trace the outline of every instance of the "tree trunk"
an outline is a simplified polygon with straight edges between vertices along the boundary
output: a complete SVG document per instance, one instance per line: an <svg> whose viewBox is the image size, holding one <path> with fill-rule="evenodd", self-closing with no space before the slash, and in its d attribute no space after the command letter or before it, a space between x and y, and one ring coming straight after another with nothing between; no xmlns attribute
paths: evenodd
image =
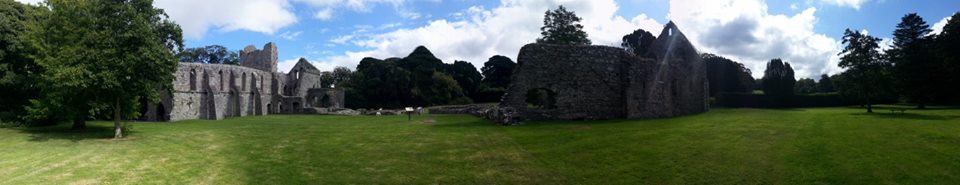
<svg viewBox="0 0 960 185"><path fill-rule="evenodd" d="M121 138L123 137L122 132L122 127L120 121L120 107L119 98L117 98L115 103L114 110L114 120L115 134L114 138L117 139Z"/></svg>
<svg viewBox="0 0 960 185"><path fill-rule="evenodd" d="M872 105L869 99L867 99L866 103L867 109L867 113L873 113L872 109Z"/></svg>
<svg viewBox="0 0 960 185"><path fill-rule="evenodd" d="M74 116L72 128L74 130L81 130L86 129L85 116L76 116L75 118Z"/></svg>

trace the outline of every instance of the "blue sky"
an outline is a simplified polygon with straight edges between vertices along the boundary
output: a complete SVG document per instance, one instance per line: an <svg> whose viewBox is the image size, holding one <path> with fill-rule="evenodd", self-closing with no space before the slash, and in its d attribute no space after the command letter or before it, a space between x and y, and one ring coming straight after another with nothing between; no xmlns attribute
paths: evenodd
<svg viewBox="0 0 960 185"><path fill-rule="evenodd" d="M585 30L594 44L619 46L619 37L641 27L656 34L668 20L673 20L701 52L710 52L744 63L759 78L766 62L773 58L781 58L793 65L799 78L839 73L836 54L842 46L839 40L845 28L857 29L882 38L890 38L894 28L904 14L917 11L931 26L945 22L944 18L960 10L960 1L854 0L811 0L787 1L733 0L369 0L156 0L155 5L166 10L170 17L183 26L187 48L216 44L239 50L248 45L262 46L268 42L275 42L278 46L281 72L287 70L302 56L321 69L328 70L336 66L355 67L361 58L367 56L381 58L406 55L419 45L425 45L446 63L456 60L469 61L479 68L492 55L503 55L515 60L519 47L538 38L544 11L562 4L584 18ZM18 0L29 2L39 0Z"/></svg>

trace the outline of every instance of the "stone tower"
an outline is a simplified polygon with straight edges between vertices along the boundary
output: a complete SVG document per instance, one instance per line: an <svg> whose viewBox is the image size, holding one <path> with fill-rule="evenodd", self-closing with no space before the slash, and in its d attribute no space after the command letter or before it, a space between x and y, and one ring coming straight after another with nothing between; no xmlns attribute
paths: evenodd
<svg viewBox="0 0 960 185"><path fill-rule="evenodd" d="M277 64L278 60L277 49L276 45L272 42L265 44L262 50L257 50L255 46L249 45L242 50L239 55L240 59L240 65L269 72L277 72Z"/></svg>

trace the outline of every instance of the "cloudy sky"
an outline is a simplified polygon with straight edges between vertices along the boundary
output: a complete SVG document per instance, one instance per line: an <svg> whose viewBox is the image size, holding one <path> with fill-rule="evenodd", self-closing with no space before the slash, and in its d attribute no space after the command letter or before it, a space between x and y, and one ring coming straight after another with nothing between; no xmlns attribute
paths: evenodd
<svg viewBox="0 0 960 185"><path fill-rule="evenodd" d="M946 17L960 10L960 0L919 1L903 0L808 0L786 1L736 0L441 0L156 0L155 5L166 10L172 19L182 26L188 48L219 44L237 50L252 44L259 48L269 41L278 44L281 71L288 71L299 57L304 57L325 71L339 65L354 68L361 58L368 56L383 58L406 55L419 45L424 45L445 62L451 63L455 60L469 61L479 68L491 55L503 55L515 59L521 46L538 38L544 11L563 5L585 19L582 23L594 44L618 46L620 37L640 27L657 35L664 24L672 19L701 52L714 53L743 63L754 71L754 76L762 75L765 62L780 57L794 66L798 78L818 76L823 73L833 74L841 71L836 66L841 45L839 40L845 28L860 30L881 38L890 38L894 28L904 14L916 12L937 29L943 26ZM39 0L17 0L33 3Z"/></svg>

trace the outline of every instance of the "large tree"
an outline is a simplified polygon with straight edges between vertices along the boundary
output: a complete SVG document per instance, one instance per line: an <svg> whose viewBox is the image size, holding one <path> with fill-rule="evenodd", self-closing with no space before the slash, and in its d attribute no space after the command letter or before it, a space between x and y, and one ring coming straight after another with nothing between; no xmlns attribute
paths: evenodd
<svg viewBox="0 0 960 185"><path fill-rule="evenodd" d="M39 121L37 120L22 120L27 113L24 107L29 105L31 100L38 98L39 89L35 82L43 69L29 56L37 54L36 48L31 44L27 34L30 28L34 27L43 16L50 11L41 7L24 4L14 1L0 1L0 98L0 122ZM39 117L47 118L46 113Z"/></svg>
<svg viewBox="0 0 960 185"><path fill-rule="evenodd" d="M622 41L621 46L628 51L638 56L642 56L646 55L653 42L657 39L653 34L645 30L641 29L638 29L633 32L629 34L622 37Z"/></svg>
<svg viewBox="0 0 960 185"><path fill-rule="evenodd" d="M469 96L472 96L479 91L482 78L481 74L471 63L464 61L456 61L452 64L446 64L446 68L445 73L452 77L462 89L462 94ZM438 77L433 77L436 79Z"/></svg>
<svg viewBox="0 0 960 185"><path fill-rule="evenodd" d="M707 68L707 78L709 82L709 91L711 96L715 96L722 92L751 92L755 83L750 70L748 69L742 64L723 57L708 53L704 53L700 55Z"/></svg>
<svg viewBox="0 0 960 185"><path fill-rule="evenodd" d="M844 76L844 81L850 83L843 83L844 89L860 99L866 106L868 113L872 113L872 102L883 95L882 90L889 82L889 71L890 65L879 51L879 43L881 39L856 31L845 29L842 43L846 45L842 51L837 55L841 56L838 66L846 69Z"/></svg>
<svg viewBox="0 0 960 185"><path fill-rule="evenodd" d="M822 74L819 81L817 83L817 91L823 93L836 92L835 88L834 83L830 76L826 74Z"/></svg>
<svg viewBox="0 0 960 185"><path fill-rule="evenodd" d="M506 88L510 82L513 71L517 64L509 58L504 56L496 55L489 58L488 60L481 69L483 77L482 83L488 86L498 88Z"/></svg>
<svg viewBox="0 0 960 185"><path fill-rule="evenodd" d="M956 94L960 94L960 83L960 12L958 12L953 14L948 22L943 28L941 33L936 38L936 51L943 62L948 75L947 77L948 83L954 85L947 85L947 88L951 88L951 94L954 94L953 100L955 101L960 100L960 96L956 96Z"/></svg>
<svg viewBox="0 0 960 185"><path fill-rule="evenodd" d="M926 104L934 99L936 94L940 94L943 84L941 82L944 77L940 77L946 72L941 72L942 68L941 64L935 57L933 50L932 36L927 36L932 31L929 26L920 16L915 13L911 13L902 17L900 22L893 33L893 47L885 52L893 65L894 73L899 91L909 99L917 104L917 108L924 109Z"/></svg>
<svg viewBox="0 0 960 185"><path fill-rule="evenodd" d="M817 92L817 83L813 79L807 78L802 78L796 82L794 88L794 92L797 94L811 94Z"/></svg>
<svg viewBox="0 0 960 185"><path fill-rule="evenodd" d="M227 48L221 45L209 45L209 46L193 48L187 48L182 51L178 52L176 55L180 62L195 62L199 63L220 64L224 64L239 65L239 57L238 53Z"/></svg>
<svg viewBox="0 0 960 185"><path fill-rule="evenodd" d="M547 44L585 45L590 45L591 41L587 37L587 33L581 29L584 27L580 24L581 18L576 15L575 12L569 11L562 5L555 10L549 10L545 12L544 20L544 24L541 28L541 38L536 39L536 43Z"/></svg>
<svg viewBox="0 0 960 185"><path fill-rule="evenodd" d="M794 91L794 87L796 80L794 76L794 72L790 64L779 59L773 59L767 64L762 81L761 87L766 95L772 95L776 96L783 95L792 95Z"/></svg>
<svg viewBox="0 0 960 185"><path fill-rule="evenodd" d="M47 70L42 74L44 97L55 107L76 119L83 119L91 114L112 114L116 139L123 137L121 119L131 119L138 116L139 99L144 98L153 102L158 102L160 93L169 93L177 63L174 52L183 46L181 28L169 20L163 10L153 7L153 0L131 0L125 1L103 0L48 0L46 6L52 11L49 17L41 22L40 29L32 33L39 50L36 60Z"/></svg>

